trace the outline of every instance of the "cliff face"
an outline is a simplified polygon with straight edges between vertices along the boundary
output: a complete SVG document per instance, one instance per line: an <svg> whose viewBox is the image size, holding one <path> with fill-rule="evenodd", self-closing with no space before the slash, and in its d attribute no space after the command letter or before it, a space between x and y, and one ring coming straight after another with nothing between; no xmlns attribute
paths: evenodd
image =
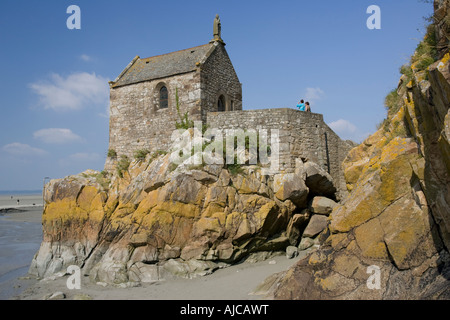
<svg viewBox="0 0 450 320"><path fill-rule="evenodd" d="M429 39L425 39L425 43L417 51L413 57L409 76L407 71L400 81L398 89L390 95L397 107L390 109L388 118L382 127L359 146L351 150L343 164L348 188L350 192L346 200L335 208L330 216L326 239L318 250L302 260L287 272L280 275L271 292L271 296L280 299L450 299L450 143L450 56L447 44L445 52L439 47L439 60L423 70L424 56L428 52L424 47ZM450 18L449 1L438 1L436 7L437 44L448 43L448 38L441 38L445 34L442 20ZM379 270L379 284L372 277L374 269Z"/></svg>
<svg viewBox="0 0 450 320"><path fill-rule="evenodd" d="M30 267L30 272L40 277L48 277L63 272L71 265L77 265L95 282L118 284L155 281L174 276L190 277L206 274L253 254L260 255L298 245L302 231L314 215L307 210L310 205L327 215L335 202L322 196L334 198L337 191L330 175L311 162L298 161L296 172L271 176L263 175L259 166L249 166L228 168L220 165L188 165L187 161L177 167L172 164L169 153L149 155L144 159L136 160L126 169L108 176L91 170L78 175L51 181L45 188L45 208L43 216L43 242ZM317 222L310 236L315 237L326 226ZM192 130L184 133L192 134Z"/></svg>

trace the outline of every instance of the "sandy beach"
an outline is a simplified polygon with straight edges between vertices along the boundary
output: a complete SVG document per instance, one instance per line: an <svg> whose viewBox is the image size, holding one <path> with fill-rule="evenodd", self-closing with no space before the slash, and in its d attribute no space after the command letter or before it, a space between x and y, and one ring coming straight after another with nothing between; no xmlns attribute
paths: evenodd
<svg viewBox="0 0 450 320"><path fill-rule="evenodd" d="M22 209L32 207L43 207L43 199L41 194L28 195L13 194L9 195L0 195L0 214L1 210L13 208L16 209Z"/></svg>
<svg viewBox="0 0 450 320"><path fill-rule="evenodd" d="M273 274L287 269L302 257L305 252L295 259L287 259L284 254L275 255L263 261L255 262L245 262L222 269L220 269L209 275L192 279L175 279L153 283L144 283L137 287L127 288L120 288L112 286L105 287L90 282L89 277L82 277L81 282L81 289L69 290L66 284L69 275L53 280L39 280L27 275L28 269L32 259L39 247L42 239L42 228L41 223L42 207L31 205L38 202L36 197L20 197L27 201L28 207L25 203L22 207L10 206L6 209L8 199L2 199L3 209L0 209L0 300L40 300L47 295L57 292L63 292L66 299L73 299L81 296L96 300L240 300L249 300L262 299L262 296L252 294L257 286L268 277Z"/></svg>
<svg viewBox="0 0 450 320"><path fill-rule="evenodd" d="M40 300L47 296L57 292L62 292L67 300L79 299L108 300L257 300L264 299L263 295L254 294L255 288L268 277L273 274L287 269L301 258L300 256L293 259L287 259L285 255L278 255L267 260L254 263L246 262L216 271L212 274L192 279L176 279L151 283L142 283L139 287L125 288L120 288L109 285L105 287L90 282L88 276L81 279L81 289L69 290L66 284L68 276L52 280L24 280L23 283L28 283L28 289L18 296L13 297L9 299L32 300Z"/></svg>

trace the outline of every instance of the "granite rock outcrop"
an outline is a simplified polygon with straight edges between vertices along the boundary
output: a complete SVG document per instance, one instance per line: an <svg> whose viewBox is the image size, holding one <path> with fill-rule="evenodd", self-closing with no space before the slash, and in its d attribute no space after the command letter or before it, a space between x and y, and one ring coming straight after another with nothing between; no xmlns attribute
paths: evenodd
<svg viewBox="0 0 450 320"><path fill-rule="evenodd" d="M314 208L327 211L329 205L335 203L330 199L328 203L323 196L317 197L321 201L314 201L315 194L323 194L335 199L336 189L329 174L310 162L302 163L295 173L279 173L275 175L263 175L259 166L245 165L234 171L224 165L190 165L188 159L177 166L171 161L171 153L157 153L132 161L127 169L111 173L102 173L90 170L77 175L50 181L45 188L45 208L43 216L43 242L30 267L30 273L45 278L63 272L69 265L76 265L94 282L116 284L150 282L177 276L189 278L210 273L261 251L269 252L284 251L287 247L299 245L303 231L309 225L312 215L310 205ZM322 224L318 229L315 225L315 235L326 226Z"/></svg>
<svg viewBox="0 0 450 320"><path fill-rule="evenodd" d="M446 54L423 70L419 69L424 60L419 54L425 51L422 46L413 57L409 73L402 76L398 89L390 95L396 99L396 105L389 109L388 118L376 133L350 151L343 165L349 196L333 208L326 230L320 234L320 248L303 259L286 272L278 274L278 280L273 280L269 298L281 299L450 299L450 136L450 54L447 47ZM448 1L441 1L441 16L445 11L448 19Z"/></svg>

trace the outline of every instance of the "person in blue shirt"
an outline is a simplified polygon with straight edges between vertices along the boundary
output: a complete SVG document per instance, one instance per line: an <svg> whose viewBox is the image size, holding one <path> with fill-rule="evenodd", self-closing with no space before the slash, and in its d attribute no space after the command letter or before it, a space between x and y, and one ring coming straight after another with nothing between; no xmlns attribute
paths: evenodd
<svg viewBox="0 0 450 320"><path fill-rule="evenodd" d="M301 100L297 105L297 109L298 107L300 111L305 111L305 105L304 100Z"/></svg>

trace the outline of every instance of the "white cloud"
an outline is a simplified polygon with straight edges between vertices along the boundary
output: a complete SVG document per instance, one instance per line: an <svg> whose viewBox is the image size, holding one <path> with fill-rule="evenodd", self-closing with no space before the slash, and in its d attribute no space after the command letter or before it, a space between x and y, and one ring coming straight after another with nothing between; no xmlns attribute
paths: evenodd
<svg viewBox="0 0 450 320"><path fill-rule="evenodd" d="M31 84L30 87L40 98L40 103L47 109L51 109L57 111L74 110L78 110L89 104L99 104L104 105L108 103L109 97L109 90L108 79L98 76L94 73L91 74L83 72L84 73L74 73L65 78L57 74L52 74L49 81L41 81Z"/></svg>
<svg viewBox="0 0 450 320"><path fill-rule="evenodd" d="M89 56L85 54L82 54L80 57L80 59L86 62L88 62L92 61L92 58Z"/></svg>
<svg viewBox="0 0 450 320"><path fill-rule="evenodd" d="M63 143L82 141L82 138L74 133L70 129L58 128L51 128L39 130L33 133L34 138L50 144L65 144Z"/></svg>
<svg viewBox="0 0 450 320"><path fill-rule="evenodd" d="M351 140L355 142L360 143L367 138L371 134L366 132L362 132L358 127L349 121L343 119L339 119L339 120L332 122L328 124L333 131L338 134L341 139L347 140Z"/></svg>
<svg viewBox="0 0 450 320"><path fill-rule="evenodd" d="M15 142L4 146L3 147L2 149L6 152L12 155L19 156L41 156L47 154L47 152L41 149L32 147L29 145Z"/></svg>
<svg viewBox="0 0 450 320"><path fill-rule="evenodd" d="M333 130L334 131L339 134L352 134L356 132L357 131L357 127L350 122L346 120L342 119L339 119L339 120L332 122L329 125Z"/></svg>
<svg viewBox="0 0 450 320"><path fill-rule="evenodd" d="M318 88L307 88L305 92L304 99L306 101L316 101L322 99L325 95L324 91L322 89Z"/></svg>

